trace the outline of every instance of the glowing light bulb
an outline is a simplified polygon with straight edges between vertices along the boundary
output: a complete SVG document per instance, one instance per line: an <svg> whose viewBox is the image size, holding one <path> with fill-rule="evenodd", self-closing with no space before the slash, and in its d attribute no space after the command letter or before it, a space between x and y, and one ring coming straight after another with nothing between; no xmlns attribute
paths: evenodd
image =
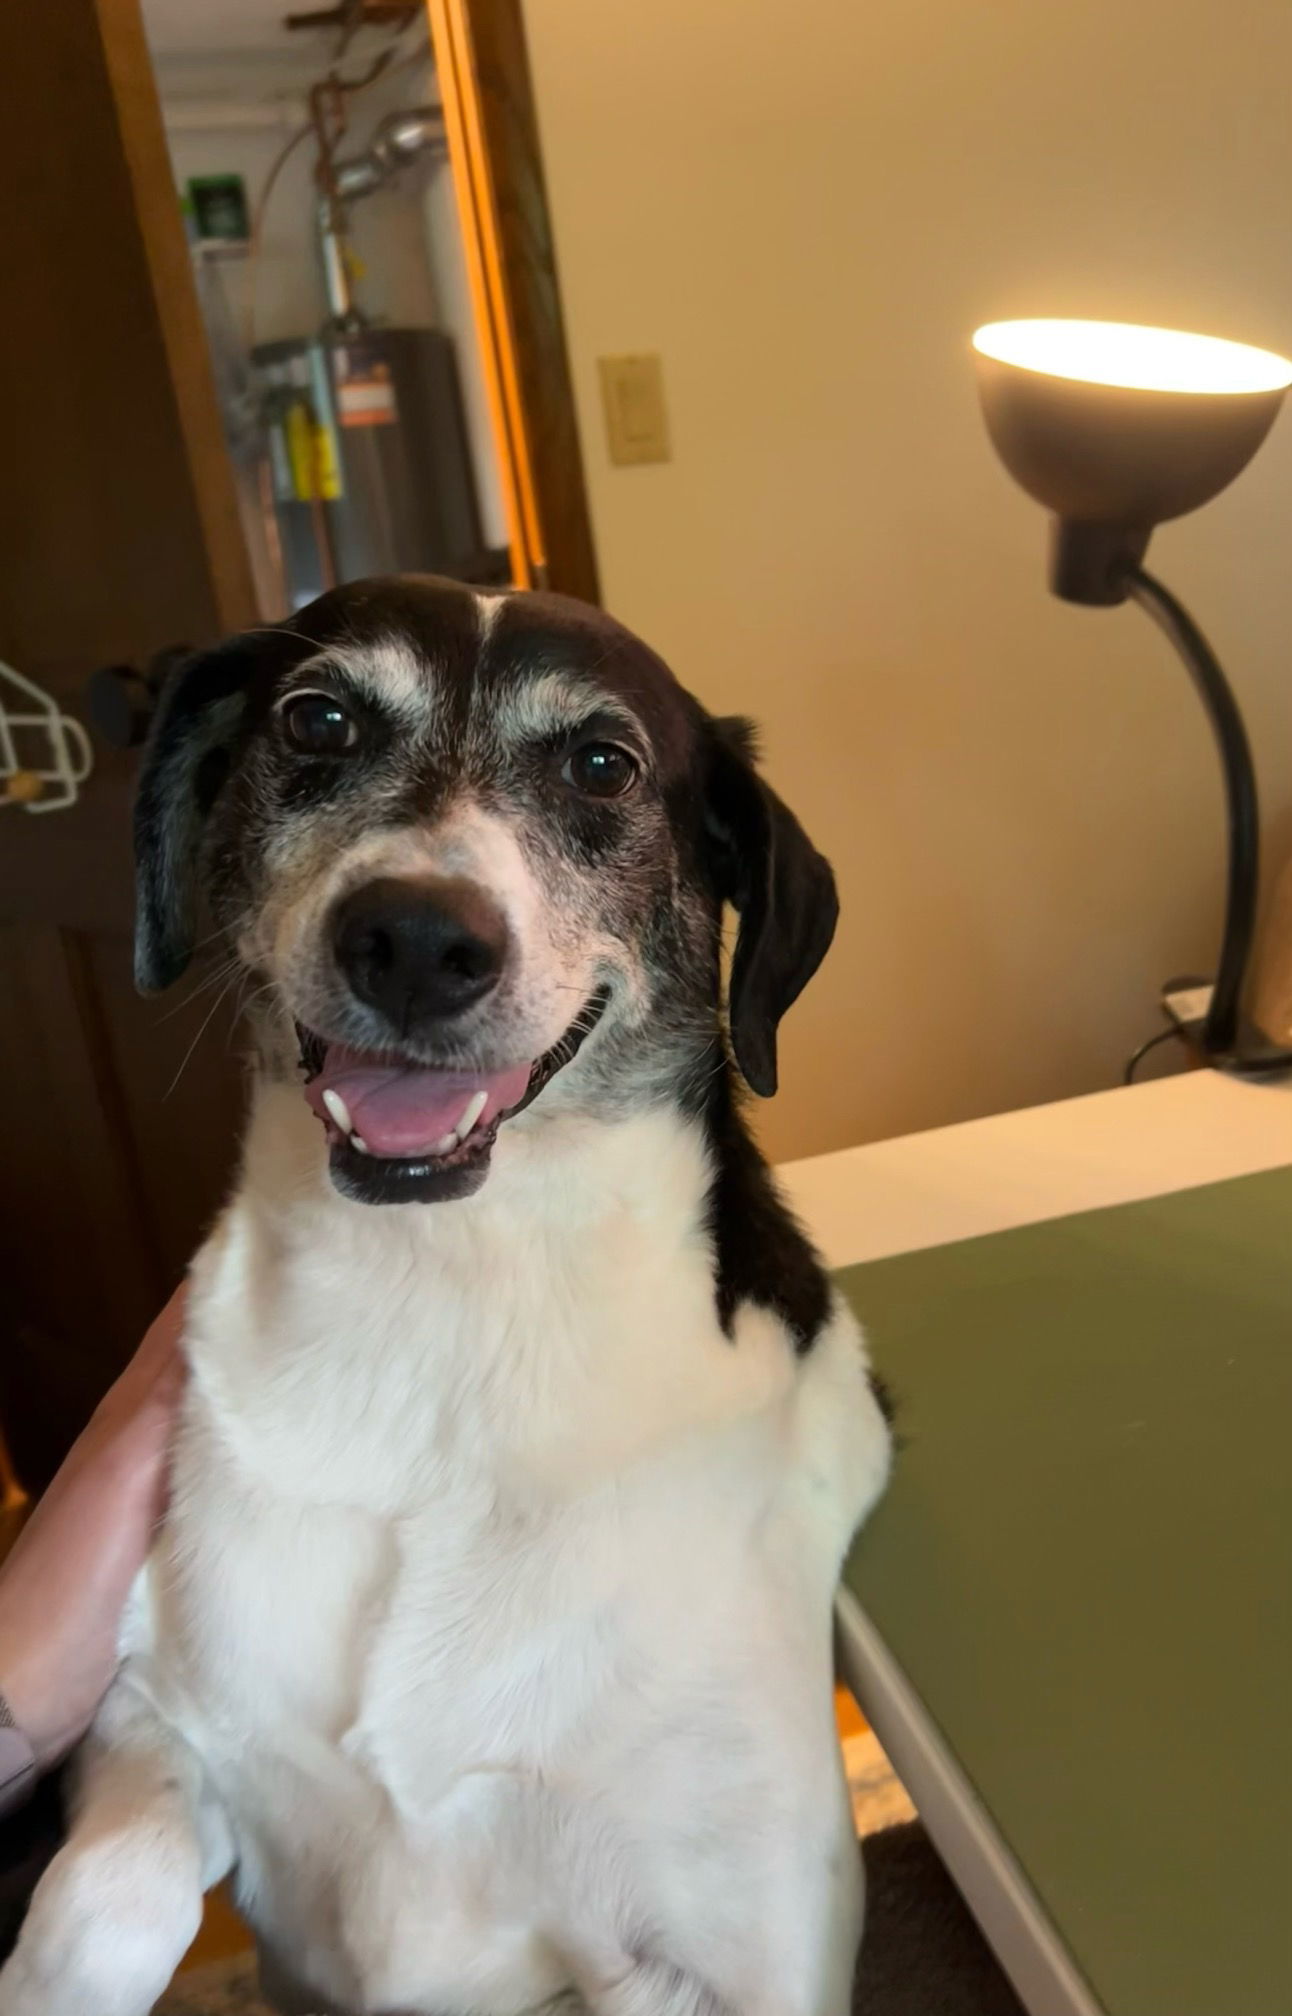
<svg viewBox="0 0 1292 2016"><path fill-rule="evenodd" d="M1292 362L1272 352L1223 339L1153 327L1084 320L1031 319L987 324L972 337L975 350L991 360L1052 377L1127 389L1203 395L1271 393L1292 385Z"/></svg>

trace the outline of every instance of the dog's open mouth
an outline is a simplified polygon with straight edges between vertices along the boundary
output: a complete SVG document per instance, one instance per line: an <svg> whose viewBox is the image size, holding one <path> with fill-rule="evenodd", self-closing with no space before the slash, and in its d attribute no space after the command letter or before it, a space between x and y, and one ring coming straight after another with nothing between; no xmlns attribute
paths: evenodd
<svg viewBox="0 0 1292 2016"><path fill-rule="evenodd" d="M610 993L605 987L593 995L556 1045L536 1060L494 1071L441 1069L388 1052L367 1052L329 1041L297 1024L307 1103L326 1127L332 1177L342 1191L364 1202L448 1201L469 1195L483 1182L500 1125L530 1106L556 1074L571 1061L604 1012Z"/></svg>

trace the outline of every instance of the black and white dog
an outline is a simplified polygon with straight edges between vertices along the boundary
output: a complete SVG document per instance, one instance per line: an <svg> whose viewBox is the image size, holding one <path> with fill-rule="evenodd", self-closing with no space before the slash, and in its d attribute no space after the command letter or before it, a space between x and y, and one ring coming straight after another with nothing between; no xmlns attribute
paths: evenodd
<svg viewBox="0 0 1292 2016"><path fill-rule="evenodd" d="M710 717L631 634L579 604L412 579L363 582L185 664L163 700L139 796L139 978L151 990L176 981L193 955L198 895L248 975L258 1065L237 1191L194 1264L187 1344L193 1370L174 1462L172 1511L126 1622L125 1662L87 1747L80 1808L0 1982L0 2016L145 2016L196 1930L204 1888L232 1869L241 1908L319 2009L470 2016L585 2008L600 2016L843 2016L860 1926L860 1875L831 1710L831 1604L842 1554L887 1476L890 1441L856 1327L778 1196L741 1117L735 1076L763 1095L776 1089L776 1026L828 950L837 911L831 870L752 766L748 730ZM720 928L726 904L740 914L723 1032Z"/></svg>

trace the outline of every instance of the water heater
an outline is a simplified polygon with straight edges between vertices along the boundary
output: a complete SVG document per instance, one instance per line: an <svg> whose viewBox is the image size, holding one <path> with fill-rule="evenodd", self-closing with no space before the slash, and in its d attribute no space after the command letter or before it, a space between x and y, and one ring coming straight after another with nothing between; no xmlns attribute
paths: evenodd
<svg viewBox="0 0 1292 2016"><path fill-rule="evenodd" d="M453 340L442 331L426 328L365 328L358 332L264 343L252 353L262 391L270 487L288 607L298 609L333 584L383 572L434 572L472 582L505 584L509 577L507 551L485 547Z"/></svg>

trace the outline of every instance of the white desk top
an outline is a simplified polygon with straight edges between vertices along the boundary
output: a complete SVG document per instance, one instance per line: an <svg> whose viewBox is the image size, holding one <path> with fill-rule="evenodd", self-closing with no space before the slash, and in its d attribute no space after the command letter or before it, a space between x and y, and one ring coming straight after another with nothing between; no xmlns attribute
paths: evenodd
<svg viewBox="0 0 1292 2016"><path fill-rule="evenodd" d="M785 1165L778 1171L784 1192L831 1267L839 1267L1292 1164L1292 1081L1239 1080L1201 1068L1164 1079L879 1142Z"/></svg>

